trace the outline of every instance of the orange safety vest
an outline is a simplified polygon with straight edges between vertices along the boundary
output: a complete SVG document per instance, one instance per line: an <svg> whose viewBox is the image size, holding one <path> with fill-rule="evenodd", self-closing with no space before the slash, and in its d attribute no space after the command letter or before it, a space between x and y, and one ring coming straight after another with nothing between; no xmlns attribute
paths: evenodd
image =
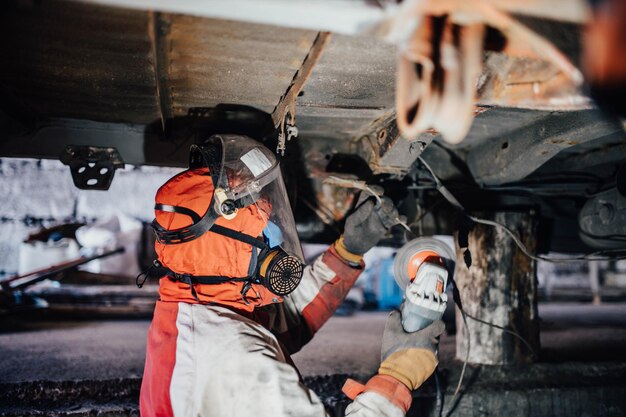
<svg viewBox="0 0 626 417"><path fill-rule="evenodd" d="M164 244L156 242L155 247L158 258L162 265L177 273L200 276L248 277L253 248L248 244L209 231L194 240L177 244ZM244 282L229 282L218 284L195 284L194 288L198 299L193 296L189 285L166 277L160 280L159 294L162 301L194 303L213 303L251 312L255 307L282 301L282 298L272 293L264 286L255 283L247 293L245 302L241 293ZM212 180L206 167L179 173L166 182L156 193L155 203L183 207L193 210L201 217L209 207L214 189ZM264 213L256 203L239 210L233 219L218 218L216 224L253 236L260 236L267 223L269 215ZM156 219L160 225L169 230L181 228L192 224L192 220L188 215L155 210Z"/></svg>

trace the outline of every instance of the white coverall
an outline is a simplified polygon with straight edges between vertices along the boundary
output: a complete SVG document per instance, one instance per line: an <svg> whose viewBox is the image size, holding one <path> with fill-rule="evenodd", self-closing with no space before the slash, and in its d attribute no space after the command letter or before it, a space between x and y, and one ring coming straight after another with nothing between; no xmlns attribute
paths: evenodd
<svg viewBox="0 0 626 417"><path fill-rule="evenodd" d="M259 308L249 317L222 306L158 301L149 333L146 362L140 401L142 416L211 417L231 417L328 416L322 403L315 393L304 385L289 355L299 350L332 315L356 280L363 268L353 268L342 260L332 246L305 269L302 282L294 292L284 298L284 302ZM348 408L345 414L352 417L403 417L406 411L381 394L365 389Z"/></svg>

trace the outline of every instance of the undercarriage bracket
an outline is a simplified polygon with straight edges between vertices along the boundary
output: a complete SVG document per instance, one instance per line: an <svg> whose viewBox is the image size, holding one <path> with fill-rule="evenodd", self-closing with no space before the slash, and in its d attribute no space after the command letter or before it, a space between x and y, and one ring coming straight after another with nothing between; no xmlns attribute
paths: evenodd
<svg viewBox="0 0 626 417"><path fill-rule="evenodd" d="M62 163L69 166L74 184L77 188L87 190L108 190L112 182L116 169L120 168L124 168L125 164L119 152L113 147L106 147L84 146L68 145L61 156L60 159Z"/></svg>

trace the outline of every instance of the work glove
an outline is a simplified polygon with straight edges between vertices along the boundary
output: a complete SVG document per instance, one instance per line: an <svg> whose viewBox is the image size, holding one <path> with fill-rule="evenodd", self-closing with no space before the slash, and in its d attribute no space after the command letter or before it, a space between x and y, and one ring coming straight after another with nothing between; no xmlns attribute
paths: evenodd
<svg viewBox="0 0 626 417"><path fill-rule="evenodd" d="M399 311L393 311L387 320L383 336L381 352L381 364L378 371L379 375L388 375L399 381L412 391L418 388L434 371L438 363L436 353L440 335L445 331L445 324L439 319L420 331L409 333L405 332L401 323L401 315Z"/></svg>
<svg viewBox="0 0 626 417"><path fill-rule="evenodd" d="M347 397L355 401L346 408L346 416L354 417L385 416L402 416L408 411L412 400L411 392L419 387L435 370L437 363L436 353L439 337L445 329L443 322L439 320L421 330L411 333L405 332L402 326L400 312L394 310L388 318L383 336L381 355L382 361L377 374L364 385L350 379L346 381L343 390Z"/></svg>
<svg viewBox="0 0 626 417"><path fill-rule="evenodd" d="M357 255L362 255L377 244L386 233L389 228L398 222L398 212L395 207L392 200L387 197L381 197L380 203L368 193L362 192L358 200L356 210L346 218L344 233L340 241L348 252Z"/></svg>

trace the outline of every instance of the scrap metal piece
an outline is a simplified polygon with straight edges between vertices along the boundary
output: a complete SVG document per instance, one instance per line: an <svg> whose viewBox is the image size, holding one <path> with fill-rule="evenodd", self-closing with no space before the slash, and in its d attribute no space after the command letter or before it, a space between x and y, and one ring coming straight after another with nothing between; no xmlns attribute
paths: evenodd
<svg viewBox="0 0 626 417"><path fill-rule="evenodd" d="M124 168L125 164L120 154L116 148L110 147L80 146L69 145L68 144L60 158L62 163L69 166L74 184L78 189L93 190L108 190L113 179L116 169L120 168Z"/></svg>
<svg viewBox="0 0 626 417"><path fill-rule="evenodd" d="M298 131L295 125L295 112L296 100L303 87L319 60L324 49L331 39L331 33L327 32L319 32L312 44L308 54L304 59L300 67L294 76L289 86L286 91L280 99L272 113L272 119L275 127L280 127L280 131L277 151L284 155L285 143L293 137L297 137ZM289 123L285 122L289 113Z"/></svg>
<svg viewBox="0 0 626 417"><path fill-rule="evenodd" d="M383 203L381 198L383 195L383 191L375 189L363 181L337 177L338 176L329 176L323 180L323 184L330 184L338 187L358 189L367 193L374 197L377 201L376 206L377 208L381 207ZM410 228L403 219L399 217L389 218L380 211L376 210L386 227L390 227L397 224L401 225L406 230L410 233L412 232Z"/></svg>
<svg viewBox="0 0 626 417"><path fill-rule="evenodd" d="M421 132L431 128L439 131L444 139L451 143L458 143L463 139L471 126L476 93L476 84L482 68L482 50L484 27L480 22L461 26L447 16L427 16L416 30L408 47L399 57L396 94L397 124L402 134L410 139L416 138Z"/></svg>
<svg viewBox="0 0 626 417"><path fill-rule="evenodd" d="M359 148L356 150L367 163L375 174L386 173L400 178L404 177L418 157L439 133L433 130L421 132L415 137L410 139L402 135L399 130L395 112L376 121L365 130L355 137L355 142L359 143Z"/></svg>
<svg viewBox="0 0 626 417"><path fill-rule="evenodd" d="M330 41L331 37L331 33L327 32L319 32L314 40L308 53L297 72L295 73L290 85L280 99L272 113L272 117L275 127L278 127L280 122L284 122L285 115L290 109L289 107L293 104L313 70L326 46Z"/></svg>
<svg viewBox="0 0 626 417"><path fill-rule="evenodd" d="M397 122L401 133L411 140L421 132L431 128L439 131L448 143L457 144L465 137L471 126L478 82L482 69L482 59L485 27L490 26L502 32L508 40L507 52L539 58L548 62L556 69L556 74L543 84L533 83L530 88L517 89L512 100L519 106L534 107L538 103L543 106L564 110L578 110L589 107L589 100L577 92L583 81L581 73L553 44L484 0L472 2L436 1L414 2L407 14L417 23L406 18L397 23L415 27L409 41L402 45L398 66L396 97ZM501 99L496 104L506 105Z"/></svg>
<svg viewBox="0 0 626 417"><path fill-rule="evenodd" d="M0 291L6 291L8 292L22 290L39 282L45 279L50 278L62 272L90 262L94 260L99 259L113 255L124 253L124 247L120 247L110 250L102 251L92 256L83 256L24 274L11 277L5 280L0 283Z"/></svg>

